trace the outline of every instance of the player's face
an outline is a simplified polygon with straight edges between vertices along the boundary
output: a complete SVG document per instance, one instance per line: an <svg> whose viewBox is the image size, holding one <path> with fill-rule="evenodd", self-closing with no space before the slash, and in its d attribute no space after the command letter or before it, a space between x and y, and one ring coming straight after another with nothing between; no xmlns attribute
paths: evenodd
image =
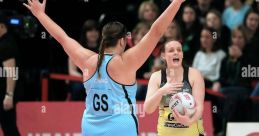
<svg viewBox="0 0 259 136"><path fill-rule="evenodd" d="M183 56L182 47L180 43L178 42L172 41L174 42L170 42L165 45L165 52L164 54L166 62L168 67L181 67L182 65Z"/></svg>

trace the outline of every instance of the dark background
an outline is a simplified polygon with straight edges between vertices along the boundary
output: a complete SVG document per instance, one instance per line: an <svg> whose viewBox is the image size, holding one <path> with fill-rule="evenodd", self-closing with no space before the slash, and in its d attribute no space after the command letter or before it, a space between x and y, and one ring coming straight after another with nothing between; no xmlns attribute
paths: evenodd
<svg viewBox="0 0 259 136"><path fill-rule="evenodd" d="M20 79L22 83L18 88L22 88L20 90L15 92L19 93L20 100L40 100L41 96L41 76L45 73L67 73L67 56L60 45L53 39L26 8L21 4L28 1L25 0L0 0L0 10L5 12L9 18L18 17L22 20L23 17L28 16L34 19L36 23L30 23L29 26L38 26L35 30L35 36L29 37L22 33L26 30L21 26L9 26L10 29L16 37L19 51L19 56L18 58ZM90 19L99 20L101 15L105 15L104 19L99 22L103 25L110 21L119 21L125 24L130 32L138 21L138 10L139 6L142 1L138 0L62 0L47 0L46 13L59 25L63 28L68 35L77 40L79 39L81 29L85 20ZM51 81L50 95L48 99L52 100L52 96L59 95L59 98L55 97L55 100L64 100L66 96L67 87L64 81ZM155 2L162 7L170 2L167 0L164 0Z"/></svg>

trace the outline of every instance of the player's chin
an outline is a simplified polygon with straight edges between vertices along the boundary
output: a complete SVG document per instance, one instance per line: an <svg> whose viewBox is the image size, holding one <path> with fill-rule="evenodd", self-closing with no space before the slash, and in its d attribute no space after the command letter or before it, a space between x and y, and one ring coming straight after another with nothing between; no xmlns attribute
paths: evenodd
<svg viewBox="0 0 259 136"><path fill-rule="evenodd" d="M172 63L171 67L172 66L174 68L178 68L182 66L182 63L178 62L176 63Z"/></svg>

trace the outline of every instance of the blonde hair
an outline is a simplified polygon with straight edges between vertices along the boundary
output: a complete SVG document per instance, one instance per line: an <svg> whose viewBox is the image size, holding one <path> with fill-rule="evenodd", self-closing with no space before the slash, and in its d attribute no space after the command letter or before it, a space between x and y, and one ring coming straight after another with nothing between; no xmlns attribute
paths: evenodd
<svg viewBox="0 0 259 136"><path fill-rule="evenodd" d="M157 17L159 13L159 9L158 6L151 0L146 1L142 2L139 8L138 12L138 16L141 21L145 20L144 19L144 14L145 8L146 6L150 6L157 15L156 15Z"/></svg>

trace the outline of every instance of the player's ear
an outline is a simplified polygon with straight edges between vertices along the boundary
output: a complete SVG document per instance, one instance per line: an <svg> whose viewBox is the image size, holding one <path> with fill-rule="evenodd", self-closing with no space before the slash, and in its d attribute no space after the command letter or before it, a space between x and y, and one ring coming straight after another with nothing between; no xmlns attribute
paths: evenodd
<svg viewBox="0 0 259 136"><path fill-rule="evenodd" d="M119 45L123 47L124 45L125 39L124 38L120 38L119 40L120 44Z"/></svg>
<svg viewBox="0 0 259 136"><path fill-rule="evenodd" d="M165 60L165 53L163 52L161 52L161 56L160 54L162 60Z"/></svg>

